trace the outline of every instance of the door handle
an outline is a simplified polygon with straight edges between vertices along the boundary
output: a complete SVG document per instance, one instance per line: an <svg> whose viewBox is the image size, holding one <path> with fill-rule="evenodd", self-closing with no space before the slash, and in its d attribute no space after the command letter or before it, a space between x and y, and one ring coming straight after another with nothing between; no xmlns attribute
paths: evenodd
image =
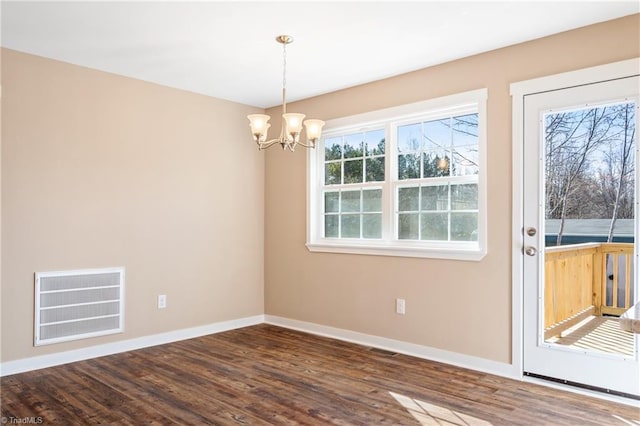
<svg viewBox="0 0 640 426"><path fill-rule="evenodd" d="M527 254L529 256L535 256L537 252L536 248L531 246L529 246L525 248L525 254Z"/></svg>

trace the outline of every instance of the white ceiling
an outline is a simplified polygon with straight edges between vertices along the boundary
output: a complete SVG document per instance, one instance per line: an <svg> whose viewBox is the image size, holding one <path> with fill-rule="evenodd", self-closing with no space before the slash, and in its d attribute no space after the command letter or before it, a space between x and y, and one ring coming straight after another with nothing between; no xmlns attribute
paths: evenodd
<svg viewBox="0 0 640 426"><path fill-rule="evenodd" d="M282 47L273 40L278 34L291 34L296 41L287 48L287 95L290 101L305 98L376 80L555 33L640 12L640 1L537 1L467 2L445 1L399 2L124 2L55 2L1 1L2 43L5 47L181 89L261 107L280 104L282 78Z"/></svg>

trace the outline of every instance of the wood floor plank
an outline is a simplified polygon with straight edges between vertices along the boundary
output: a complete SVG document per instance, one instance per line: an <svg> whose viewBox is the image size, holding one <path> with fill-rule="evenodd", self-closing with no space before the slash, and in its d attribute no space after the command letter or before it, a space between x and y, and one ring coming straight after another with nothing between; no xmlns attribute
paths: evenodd
<svg viewBox="0 0 640 426"><path fill-rule="evenodd" d="M238 425L465 425L493 426L504 425L640 425L640 409L537 385L503 378L479 372L264 324L207 336L5 377L0 380L1 408L3 418L41 417L43 424L73 425L77 424Z"/></svg>

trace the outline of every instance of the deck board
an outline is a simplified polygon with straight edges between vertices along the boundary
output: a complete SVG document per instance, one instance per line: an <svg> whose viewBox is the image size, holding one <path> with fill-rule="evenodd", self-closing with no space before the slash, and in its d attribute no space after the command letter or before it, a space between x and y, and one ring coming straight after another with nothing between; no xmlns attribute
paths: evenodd
<svg viewBox="0 0 640 426"><path fill-rule="evenodd" d="M615 317L597 316L591 316L573 327L564 331L560 337L550 338L545 341L571 347L578 349L613 354L617 354L632 357L635 353L634 334L622 330L619 323L619 318Z"/></svg>

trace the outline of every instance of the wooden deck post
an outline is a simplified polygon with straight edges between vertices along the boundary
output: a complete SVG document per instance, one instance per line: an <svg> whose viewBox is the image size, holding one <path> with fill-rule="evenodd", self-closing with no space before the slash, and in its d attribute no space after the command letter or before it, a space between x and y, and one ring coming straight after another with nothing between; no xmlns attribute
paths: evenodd
<svg viewBox="0 0 640 426"><path fill-rule="evenodd" d="M595 315L600 316L602 312L603 298L606 294L603 288L606 284L606 280L602 280L606 273L606 262L604 261L605 253L601 250L602 246L599 246L593 256L593 276L592 280L593 300L593 304L595 311Z"/></svg>

